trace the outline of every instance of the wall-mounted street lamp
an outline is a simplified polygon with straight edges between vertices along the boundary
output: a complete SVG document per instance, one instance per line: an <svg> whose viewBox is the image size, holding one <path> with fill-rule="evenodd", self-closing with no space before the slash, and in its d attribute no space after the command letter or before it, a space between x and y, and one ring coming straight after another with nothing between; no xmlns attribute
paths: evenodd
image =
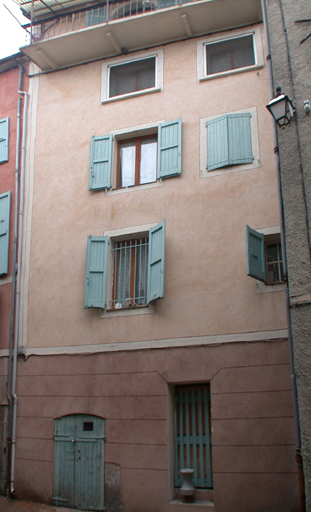
<svg viewBox="0 0 311 512"><path fill-rule="evenodd" d="M266 107L269 111L278 125L281 129L285 129L288 124L289 124L295 113L295 109L291 101L288 96L281 92L281 87L277 87L276 92L276 96L270 101Z"/></svg>

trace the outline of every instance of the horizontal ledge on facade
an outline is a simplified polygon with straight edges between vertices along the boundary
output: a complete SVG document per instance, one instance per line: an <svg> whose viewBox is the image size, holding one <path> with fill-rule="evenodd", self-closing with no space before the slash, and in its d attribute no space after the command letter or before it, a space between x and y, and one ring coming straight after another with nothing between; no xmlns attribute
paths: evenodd
<svg viewBox="0 0 311 512"><path fill-rule="evenodd" d="M210 501L202 500L198 500L191 503L187 502L184 502L180 499L175 499L169 502L169 506L171 505L175 505L189 507L209 507L212 509L214 509L214 503Z"/></svg>
<svg viewBox="0 0 311 512"><path fill-rule="evenodd" d="M227 71L226 71L203 76L198 79L199 82L202 82L228 76L255 70L261 69L265 66L262 64L257 64L243 68L231 69Z"/></svg>
<svg viewBox="0 0 311 512"><path fill-rule="evenodd" d="M287 329L279 329L281 330L263 331L244 333L204 336L198 337L177 338L154 340L131 342L124 342L107 344L77 345L61 347L42 347L38 348L34 347L25 348L23 357L27 358L32 355L59 355L90 354L108 352L116 352L133 351L151 349L157 349L191 347L198 347L212 345L220 345L230 343L244 343L259 342L278 341L287 339L288 335ZM8 350L0 350L0 357L4 357L8 356Z"/></svg>
<svg viewBox="0 0 311 512"><path fill-rule="evenodd" d="M306 305L311 303L311 294L307 294L305 295L297 296L293 297L290 297L290 303L291 307L295 306Z"/></svg>

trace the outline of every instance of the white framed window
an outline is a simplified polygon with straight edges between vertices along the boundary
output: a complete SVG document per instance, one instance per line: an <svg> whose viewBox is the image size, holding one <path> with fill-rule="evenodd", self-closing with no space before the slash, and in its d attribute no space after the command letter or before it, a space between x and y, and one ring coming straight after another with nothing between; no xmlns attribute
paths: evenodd
<svg viewBox="0 0 311 512"><path fill-rule="evenodd" d="M133 314L144 314L154 311L153 302L164 296L164 270L165 248L165 231L166 223L164 219L161 223L139 226L104 232L104 236L88 236L87 251L84 308L101 308L102 312L101 317L111 316L117 313L126 316Z"/></svg>
<svg viewBox="0 0 311 512"><path fill-rule="evenodd" d="M200 119L200 178L205 178L217 175L224 174L256 168L260 166L259 140L258 135L257 110L255 106L250 108L236 111L215 116L205 117Z"/></svg>
<svg viewBox="0 0 311 512"><path fill-rule="evenodd" d="M163 49L157 49L157 52L147 52L139 55L122 57L112 61L105 61L102 66L101 103L119 100L143 94L159 91L163 89Z"/></svg>
<svg viewBox="0 0 311 512"><path fill-rule="evenodd" d="M197 41L197 81L207 80L219 77L263 67L264 63L260 27L254 27L230 32L230 34L213 35L206 39Z"/></svg>
<svg viewBox="0 0 311 512"><path fill-rule="evenodd" d="M160 180L176 176L181 174L182 119L152 124L115 131L103 136L95 136L91 137L90 157L89 190L113 189L111 193L117 193L142 186L158 186Z"/></svg>
<svg viewBox="0 0 311 512"><path fill-rule="evenodd" d="M281 240L280 235L280 227L276 227L264 228L255 230L246 225L245 229L246 251L246 265L247 275L256 279L256 287L257 293L264 293L284 290L284 279Z"/></svg>

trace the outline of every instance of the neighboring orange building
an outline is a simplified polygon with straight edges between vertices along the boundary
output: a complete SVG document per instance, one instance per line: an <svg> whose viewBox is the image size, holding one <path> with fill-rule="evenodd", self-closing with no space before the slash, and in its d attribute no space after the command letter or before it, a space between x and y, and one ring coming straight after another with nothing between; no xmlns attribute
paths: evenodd
<svg viewBox="0 0 311 512"><path fill-rule="evenodd" d="M19 216L17 201L18 201L21 182L21 162L23 110L24 103L18 90L28 86L28 81L25 75L28 59L19 53L0 61L0 195L0 355L6 357L0 357L0 374L1 378L0 385L1 395L0 408L0 443L2 456L0 462L0 492L4 495L8 478L8 458L9 446L6 438L11 435L10 408L12 402L10 390L11 376L11 368L9 368L7 354L14 352L15 300L12 308L12 297L15 297L16 285L16 279L20 272L20 268L18 260L18 234L17 229Z"/></svg>
<svg viewBox="0 0 311 512"><path fill-rule="evenodd" d="M298 511L298 485L283 278L280 257L279 219L271 121L265 106L269 99L268 74L265 62L265 41L259 0L203 0L196 2L133 2L98 4L49 2L49 8L33 0L32 43L22 50L30 58L28 130L27 135L23 258L19 323L19 357L17 367L17 406L16 455L12 456L11 490L16 496L83 510L189 512L198 504L216 512ZM181 503L181 468L194 469L195 505ZM265 253L263 268L256 268L258 235ZM20 2L26 14L31 15L31 4Z"/></svg>

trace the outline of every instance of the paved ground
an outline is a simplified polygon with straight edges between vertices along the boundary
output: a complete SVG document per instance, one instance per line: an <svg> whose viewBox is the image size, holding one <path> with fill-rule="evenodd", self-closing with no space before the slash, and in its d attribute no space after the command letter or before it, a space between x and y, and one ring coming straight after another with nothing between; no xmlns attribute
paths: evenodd
<svg viewBox="0 0 311 512"><path fill-rule="evenodd" d="M0 496L0 512L68 512L68 508L63 508L52 506L44 505L39 503L10 499ZM72 508L70 512L75 512Z"/></svg>

